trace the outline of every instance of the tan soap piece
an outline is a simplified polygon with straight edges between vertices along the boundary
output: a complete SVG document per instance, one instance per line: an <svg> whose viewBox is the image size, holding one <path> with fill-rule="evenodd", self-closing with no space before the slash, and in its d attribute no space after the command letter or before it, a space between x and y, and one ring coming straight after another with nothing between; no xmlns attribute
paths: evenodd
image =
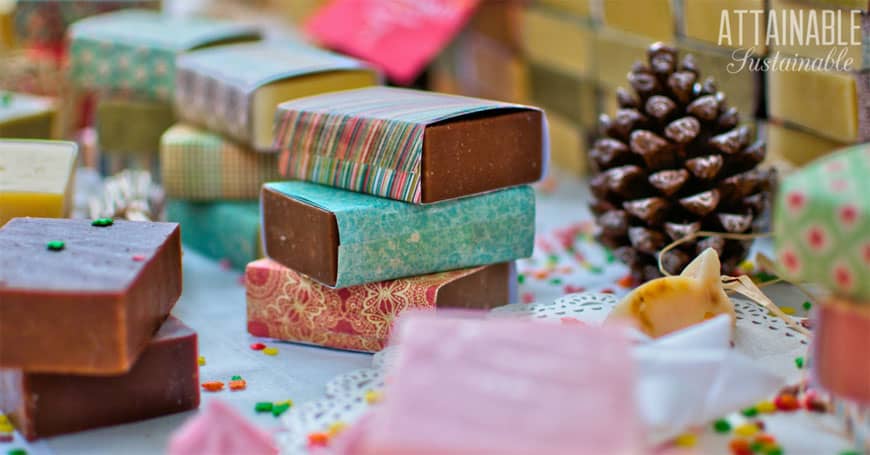
<svg viewBox="0 0 870 455"><path fill-rule="evenodd" d="M792 127L772 122L766 125L768 158L775 166L779 159L793 166L802 166L818 158L838 149L845 147L846 143L835 141Z"/></svg>
<svg viewBox="0 0 870 455"><path fill-rule="evenodd" d="M781 38L776 42L772 42L772 50L781 52L785 58L794 56L824 59L833 51L832 58L836 59L844 49L843 60L850 57L853 62L852 69L859 69L863 67L862 60L865 45L861 45L865 32L851 30L852 20L848 10L837 11L840 20L833 20L835 28L834 37L842 37L845 41L845 45L835 42L825 45L821 30L823 14L831 14L830 9L839 6L867 10L867 1L848 0L832 1L816 0L814 4L805 0L800 1L790 0L770 0L770 9L769 14L777 14L777 35ZM819 26L820 39L801 42L796 38L789 38L793 29L791 21L793 17L797 18L801 31L807 36L811 14L816 17L816 22ZM788 24L783 24L781 19L784 11L788 18ZM868 20L866 14L863 19ZM857 20L861 20L860 15Z"/></svg>
<svg viewBox="0 0 870 455"><path fill-rule="evenodd" d="M60 218L68 216L72 207L74 176L77 154L76 143L57 141L17 140L0 140L0 227L12 218L24 217Z"/></svg>
<svg viewBox="0 0 870 455"><path fill-rule="evenodd" d="M764 102L761 87L763 83L763 72L751 71L747 68L740 69L740 64L735 62L732 56L732 51L700 43L694 44L682 43L677 47L683 55L688 53L692 54L698 67L702 72L702 81L710 77L714 78L718 90L725 94L728 105L737 109L744 121L752 119Z"/></svg>
<svg viewBox="0 0 870 455"><path fill-rule="evenodd" d="M593 75L594 63L594 56L591 45L594 35L590 25L585 21L545 8L527 7L522 14L522 27L524 35L523 46L523 51L529 61L549 66L562 72L576 76L585 77Z"/></svg>
<svg viewBox="0 0 870 455"><path fill-rule="evenodd" d="M607 26L647 37L657 41L672 41L675 37L675 16L671 0L602 0L603 21Z"/></svg>
<svg viewBox="0 0 870 455"><path fill-rule="evenodd" d="M626 77L635 61L646 62L646 54L648 47L654 40L640 36L602 27L595 33L594 46L594 55L598 55L598 60L595 66L595 78L601 86L615 89L621 85L626 85Z"/></svg>
<svg viewBox="0 0 870 455"><path fill-rule="evenodd" d="M593 0L537 0L537 4L551 8L560 12L567 13L581 17L586 17L592 14L590 3Z"/></svg>
<svg viewBox="0 0 870 455"><path fill-rule="evenodd" d="M797 125L824 137L841 142L859 142L870 138L867 131L859 132L860 116L868 116L860 111L858 90L861 78L867 83L868 77L855 74L823 71L771 71L766 73L768 82L768 113L770 117ZM864 122L869 122L865 117Z"/></svg>
<svg viewBox="0 0 870 455"><path fill-rule="evenodd" d="M557 114L548 113L548 121L551 157L552 164L556 167L570 172L575 175L581 176L587 173L587 150L584 131L580 127L569 120Z"/></svg>
<svg viewBox="0 0 870 455"><path fill-rule="evenodd" d="M736 320L733 306L725 293L720 280L720 261L715 250L708 248L686 266L679 276L664 277L652 280L635 289L616 305L608 318L608 322L619 320L631 320L641 332L651 337L656 338L704 321L721 314L729 314L733 324Z"/></svg>
<svg viewBox="0 0 870 455"><path fill-rule="evenodd" d="M766 51L765 31L766 27L766 14L760 15L758 21L755 20L755 15L744 13L741 34L740 17L736 11L745 10L765 11L765 0L697 0L684 2L683 29L687 37L720 46L736 49L743 49L754 48L754 55L763 55ZM731 42L724 40L720 43L720 23L722 19L722 11L728 11ZM706 75L708 67L704 67Z"/></svg>

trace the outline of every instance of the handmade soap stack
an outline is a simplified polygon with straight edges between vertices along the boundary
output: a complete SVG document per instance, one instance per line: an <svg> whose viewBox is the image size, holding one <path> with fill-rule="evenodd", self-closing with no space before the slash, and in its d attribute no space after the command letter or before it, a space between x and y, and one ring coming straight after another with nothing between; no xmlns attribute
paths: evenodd
<svg viewBox="0 0 870 455"><path fill-rule="evenodd" d="M285 177L299 180L265 184L261 193L263 239L267 258L247 265L248 331L254 335L355 350L376 351L383 347L395 317L404 310L443 307L486 308L511 302L513 260L531 255L534 233L534 192L527 184L541 179L546 162L546 123L541 110L513 104L403 89L372 87L304 98L280 104L275 119L276 145L281 149L280 168Z"/></svg>
<svg viewBox="0 0 870 455"><path fill-rule="evenodd" d="M825 389L851 403L850 410L855 414L870 414L870 357L866 354L870 348L870 201L867 197L870 187L867 176L870 171L870 143L844 149L820 159L784 180L776 206L774 220L777 255L783 277L790 280L818 283L831 292L831 296L817 306L811 363L814 379ZM870 421L865 421L863 428L858 419L857 433L867 439L858 447L870 450Z"/></svg>
<svg viewBox="0 0 870 455"><path fill-rule="evenodd" d="M168 314L181 294L181 251L178 225L170 223L34 218L14 218L0 229L0 374L0 408L24 437L32 439L149 418L198 407L199 395L196 333Z"/></svg>
<svg viewBox="0 0 870 455"><path fill-rule="evenodd" d="M870 140L870 43L870 18L867 2L841 2L842 8L838 8L835 2L813 2L806 0L772 0L770 14L780 17L798 16L797 22L805 31L816 18L832 18L830 36L840 37L835 41L830 38L802 42L792 39L780 39L772 45L772 50L790 58L783 63L798 65L798 58L837 62L838 67L825 71L817 68L781 69L766 72L768 89L769 145L772 154L779 156L795 165L800 166L845 146ZM779 36L798 25L780 23ZM820 108L817 103L824 99L824 107ZM846 59L852 63L847 68Z"/></svg>
<svg viewBox="0 0 870 455"><path fill-rule="evenodd" d="M180 18L144 10L124 10L86 18L73 24L69 32L71 41L69 78L77 87L98 92L98 100L95 121L100 151L127 166L156 170L156 159L161 134L175 122L172 105L176 68L175 57L192 50L235 42L259 40L259 32L254 28L233 23L200 18ZM103 167L111 167L111 159L107 159Z"/></svg>
<svg viewBox="0 0 870 455"><path fill-rule="evenodd" d="M167 130L160 139L160 161L163 184L169 201L167 209L168 219L183 224L183 243L204 254L217 259L228 259L231 265L242 269L250 261L262 257L259 236L259 191L263 183L279 179L277 150L273 148L272 130L274 113L280 102L301 97L339 90L375 85L380 80L377 73L356 60L295 42L256 42L229 45L196 51L181 56L176 60L175 109L181 121Z"/></svg>

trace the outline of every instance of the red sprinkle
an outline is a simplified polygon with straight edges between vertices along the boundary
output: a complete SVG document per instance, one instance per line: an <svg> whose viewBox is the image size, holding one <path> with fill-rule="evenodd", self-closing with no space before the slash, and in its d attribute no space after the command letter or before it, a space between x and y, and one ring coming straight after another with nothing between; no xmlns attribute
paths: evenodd
<svg viewBox="0 0 870 455"><path fill-rule="evenodd" d="M245 286L246 284L245 275L240 275L237 280L238 284L242 286Z"/></svg>
<svg viewBox="0 0 870 455"><path fill-rule="evenodd" d="M316 432L308 434L308 441L309 447L322 447L328 445L329 437L328 433L322 432Z"/></svg>
<svg viewBox="0 0 870 455"><path fill-rule="evenodd" d="M233 267L229 259L221 259L219 262L219 266L220 266L222 270L229 270Z"/></svg>
<svg viewBox="0 0 870 455"><path fill-rule="evenodd" d="M771 445L776 443L776 439L772 435L765 433L761 433L754 438L755 442L758 442L764 444Z"/></svg>
<svg viewBox="0 0 870 455"><path fill-rule="evenodd" d="M14 440L14 436L12 434L8 434L4 433L5 434L0 434L0 443L8 443L13 441Z"/></svg>
<svg viewBox="0 0 870 455"><path fill-rule="evenodd" d="M132 256L132 260L137 262L141 262L145 260L145 256L141 254L137 254Z"/></svg>
<svg viewBox="0 0 870 455"><path fill-rule="evenodd" d="M535 302L535 295L529 292L524 292L521 297L522 301L522 303L529 304Z"/></svg>
<svg viewBox="0 0 870 455"><path fill-rule="evenodd" d="M564 292L567 293L575 293L584 292L586 288L582 286L579 286L568 284L564 286Z"/></svg>
<svg viewBox="0 0 870 455"><path fill-rule="evenodd" d="M620 278L617 282L617 284L621 287L625 288L629 288L633 286L634 282L633 278L631 275L627 275Z"/></svg>
<svg viewBox="0 0 870 455"><path fill-rule="evenodd" d="M729 449L733 455L753 455L753 451L750 446L750 444L747 440L743 439L732 439L729 444Z"/></svg>
<svg viewBox="0 0 870 455"><path fill-rule="evenodd" d="M263 343L258 342L250 345L250 348L253 350L262 350L266 348L266 345Z"/></svg>
<svg viewBox="0 0 870 455"><path fill-rule="evenodd" d="M210 392L215 392L223 390L224 386L224 383L220 381L211 381L207 382L203 382L202 385L203 389Z"/></svg>
<svg viewBox="0 0 870 455"><path fill-rule="evenodd" d="M246 388L246 381L244 380L233 380L229 382L229 387L231 391L245 390Z"/></svg>
<svg viewBox="0 0 870 455"><path fill-rule="evenodd" d="M560 317L560 322L565 325L570 325L585 326L586 324L582 321L576 318L572 317L562 317L561 319Z"/></svg>
<svg viewBox="0 0 870 455"><path fill-rule="evenodd" d="M796 410L800 408L800 404L795 396L791 394L787 393L783 393L778 396L774 399L774 403L778 410L789 412Z"/></svg>
<svg viewBox="0 0 870 455"><path fill-rule="evenodd" d="M615 293L613 289L609 288L605 288L601 290L600 289L600 293L609 294L613 294Z"/></svg>

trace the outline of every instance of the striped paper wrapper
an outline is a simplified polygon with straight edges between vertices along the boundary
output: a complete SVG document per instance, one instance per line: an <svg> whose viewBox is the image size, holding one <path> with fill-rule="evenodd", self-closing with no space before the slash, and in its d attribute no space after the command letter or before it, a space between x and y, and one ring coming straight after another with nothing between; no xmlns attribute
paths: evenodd
<svg viewBox="0 0 870 455"><path fill-rule="evenodd" d="M472 114L500 109L538 109L520 105L459 96L385 87L374 87L327 94L290 101L279 105L276 120L275 138L277 147L281 149L280 167L284 176L412 203L421 203L421 167L424 131L427 125Z"/></svg>
<svg viewBox="0 0 870 455"><path fill-rule="evenodd" d="M191 200L247 199L254 200L258 198L261 185L268 181L280 180L277 163L277 155L257 153L213 133L183 124L179 124L170 128L161 138L160 157L163 184L168 197Z"/></svg>

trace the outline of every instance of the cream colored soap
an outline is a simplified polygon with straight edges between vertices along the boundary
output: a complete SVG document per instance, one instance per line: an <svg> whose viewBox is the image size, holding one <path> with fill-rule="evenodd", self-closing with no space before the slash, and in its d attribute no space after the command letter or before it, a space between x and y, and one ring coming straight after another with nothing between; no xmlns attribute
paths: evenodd
<svg viewBox="0 0 870 455"><path fill-rule="evenodd" d="M0 140L0 227L14 217L45 217L58 218L68 216L72 208L74 176L77 154L77 147L73 142L50 141Z"/></svg>
<svg viewBox="0 0 870 455"><path fill-rule="evenodd" d="M640 35L659 41L672 41L675 37L675 15L672 0L601 0L604 24L610 27Z"/></svg>
<svg viewBox="0 0 870 455"><path fill-rule="evenodd" d="M716 251L708 248L686 266L682 273L678 276L665 277L652 280L635 289L616 305L608 318L608 322L623 320L632 321L640 331L651 337L656 338L704 321L721 314L728 314L734 323L736 318L733 306L724 291L720 278L720 262Z"/></svg>
<svg viewBox="0 0 870 455"><path fill-rule="evenodd" d="M611 29L604 28L596 31L594 43L594 55L598 56L597 62L595 66L595 77L600 86L615 89L620 86L628 88L627 75L636 61L647 62L646 53L648 47L654 40L648 38Z"/></svg>
<svg viewBox="0 0 870 455"><path fill-rule="evenodd" d="M587 150L584 132L579 126L557 114L547 113L548 122L551 156L553 166L567 171L575 175L583 176L587 171Z"/></svg>
<svg viewBox="0 0 870 455"><path fill-rule="evenodd" d="M546 8L530 7L524 10L522 17L522 24L524 36L523 43L523 51L526 57L532 62L546 65L565 73L581 77L587 77L593 75L594 63L592 48L594 35L590 25L585 21Z"/></svg>
<svg viewBox="0 0 870 455"><path fill-rule="evenodd" d="M804 128L816 134L836 141L847 142L856 142L860 140L859 131L859 103L855 75L847 73L816 71L771 71L766 73L768 82L768 113L771 118L786 121Z"/></svg>
<svg viewBox="0 0 870 455"><path fill-rule="evenodd" d="M783 161L788 165L795 167L802 166L816 159L846 146L846 143L835 141L785 125L769 122L766 127L768 159L776 166L779 161Z"/></svg>
<svg viewBox="0 0 870 455"><path fill-rule="evenodd" d="M691 0L683 2L683 30L687 37L708 43L733 49L753 49L755 55L763 55L766 51L765 31L766 27L766 9L764 0ZM722 11L726 11L728 28L723 29ZM760 11L758 15L747 13L750 11ZM738 10L747 12L738 14Z"/></svg>

